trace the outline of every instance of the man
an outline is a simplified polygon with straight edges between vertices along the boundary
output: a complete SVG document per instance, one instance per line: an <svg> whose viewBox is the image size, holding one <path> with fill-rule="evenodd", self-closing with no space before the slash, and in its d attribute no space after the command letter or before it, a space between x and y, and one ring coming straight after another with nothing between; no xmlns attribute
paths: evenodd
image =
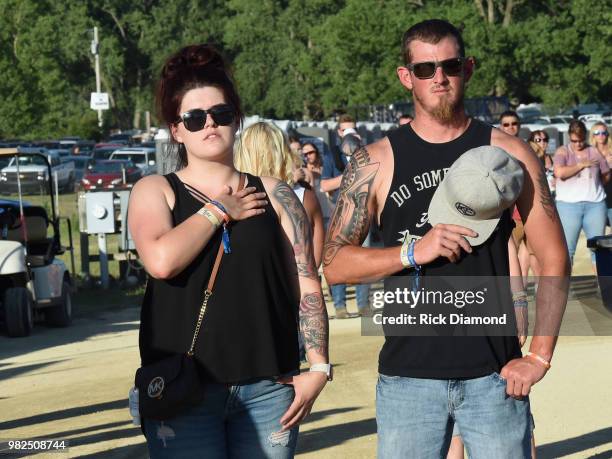
<svg viewBox="0 0 612 459"><path fill-rule="evenodd" d="M348 114L344 114L339 117L337 128L337 140L336 144L331 150L331 155L325 155L323 161L323 168L321 178L321 191L329 193L332 197L332 201L335 205L342 178L342 174L349 160L349 155L342 151L341 144L346 133L356 136L356 123L354 118ZM330 283L330 290L334 304L336 318L341 319L350 318L346 308L346 284L342 283L333 285ZM357 309L360 315L369 315L370 311L370 303L369 296L370 290L368 284L355 285ZM364 242L364 246L369 246L369 235Z"/></svg>
<svg viewBox="0 0 612 459"><path fill-rule="evenodd" d="M400 126L405 124L409 124L413 119L410 115L406 114L403 114L399 117L398 122L398 123Z"/></svg>
<svg viewBox="0 0 612 459"><path fill-rule="evenodd" d="M514 137L518 137L520 129L520 119L517 113L511 110L507 110L500 115L499 124L499 128L504 132Z"/></svg>
<svg viewBox="0 0 612 459"><path fill-rule="evenodd" d="M568 255L558 216L547 186L544 173L535 155L525 143L466 115L463 101L465 85L474 71L474 60L465 56L463 40L457 28L442 20L428 20L415 25L404 34L402 48L405 64L396 70L400 83L412 93L415 105L415 120L354 154L346 168L336 208L330 222L323 258L326 278L331 283L353 283L416 271L425 276L508 276L507 245L511 228L509 212L504 212L496 231L481 245L472 248L465 237L476 237L477 233L462 226L441 223L432 228L428 223L428 205L446 171L461 154L470 149L485 145L499 146L520 162L524 173L524 183L517 202L535 253L544 268L542 273L548 280L541 280L536 302L537 318L529 355L522 358L517 336L387 336L379 358L379 380L377 388L378 457L445 457L451 438L453 423L457 424L472 458L530 457L529 394L532 386L544 377L550 364L567 296ZM371 218L377 218L382 229L385 248L361 248L360 243L365 238ZM412 243L412 259L402 251Z"/></svg>

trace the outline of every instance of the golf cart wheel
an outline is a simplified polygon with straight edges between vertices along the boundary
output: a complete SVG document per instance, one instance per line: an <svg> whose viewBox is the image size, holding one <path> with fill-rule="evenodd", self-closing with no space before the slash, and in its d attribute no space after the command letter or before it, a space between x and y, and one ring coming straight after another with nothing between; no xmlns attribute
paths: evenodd
<svg viewBox="0 0 612 459"><path fill-rule="evenodd" d="M30 292L24 287L14 287L6 290L4 297L5 321L8 336L14 337L24 337L30 334L33 327L33 307Z"/></svg>
<svg viewBox="0 0 612 459"><path fill-rule="evenodd" d="M65 327L71 324L72 320L72 306L70 289L71 289L69 282L65 280L62 285L61 303L56 306L45 308L45 318L48 325L56 327Z"/></svg>

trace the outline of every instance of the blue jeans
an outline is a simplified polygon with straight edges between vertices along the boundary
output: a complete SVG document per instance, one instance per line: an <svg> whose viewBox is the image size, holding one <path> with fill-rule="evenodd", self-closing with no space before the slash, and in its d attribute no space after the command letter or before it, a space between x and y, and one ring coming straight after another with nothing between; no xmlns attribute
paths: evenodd
<svg viewBox="0 0 612 459"><path fill-rule="evenodd" d="M338 284L336 285L331 285L330 290L335 309L342 309L346 308L346 284ZM358 310L360 311L365 308L369 307L370 303L369 295L370 293L370 284L359 284L355 285L356 293L356 299ZM370 247L371 239L371 233L368 234L361 247Z"/></svg>
<svg viewBox="0 0 612 459"><path fill-rule="evenodd" d="M376 403L377 408L378 452L379 459L399 458L440 459L446 458L455 422L458 426L470 459L509 458L531 458L530 406L528 397L517 400L506 394L506 381L495 372L487 376L464 380L439 380L379 375Z"/></svg>
<svg viewBox="0 0 612 459"><path fill-rule="evenodd" d="M260 379L250 383L230 386L223 384L206 384L204 402L175 418L165 421L144 420L144 426L150 458L183 458L204 457L208 459L247 458L293 458L297 442L298 427L281 433L280 419L293 401L294 391L292 386L279 384L273 379Z"/></svg>
<svg viewBox="0 0 612 459"><path fill-rule="evenodd" d="M583 229L587 238L604 235L607 215L607 207L605 201L591 202L585 201L574 203L570 203L561 201L557 201L556 205L560 218L568 247L570 259L573 263L573 257L575 253L578 239L581 229ZM591 250L591 260L595 264L595 254Z"/></svg>

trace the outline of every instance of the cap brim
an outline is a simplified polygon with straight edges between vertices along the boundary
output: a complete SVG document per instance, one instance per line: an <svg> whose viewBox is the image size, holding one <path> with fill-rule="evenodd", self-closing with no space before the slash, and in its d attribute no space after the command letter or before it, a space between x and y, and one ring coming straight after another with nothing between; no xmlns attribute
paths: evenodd
<svg viewBox="0 0 612 459"><path fill-rule="evenodd" d="M442 189L443 183L436 189L428 210L428 220L432 227L438 224L451 224L463 226L476 232L479 236L475 237L465 236L471 246L477 246L483 244L491 235L494 231L503 213L503 210L499 216L491 219L477 220L471 219L461 215L453 208L444 197Z"/></svg>

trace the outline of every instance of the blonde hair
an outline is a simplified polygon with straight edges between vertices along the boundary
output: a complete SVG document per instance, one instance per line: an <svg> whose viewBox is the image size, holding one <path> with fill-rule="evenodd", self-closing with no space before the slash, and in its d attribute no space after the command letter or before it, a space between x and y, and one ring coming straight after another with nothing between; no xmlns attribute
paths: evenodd
<svg viewBox="0 0 612 459"><path fill-rule="evenodd" d="M293 171L301 165L300 158L290 150L288 140L283 131L274 124L263 122L257 122L244 130L237 142L234 157L234 164L238 170L258 176L270 176L282 180L291 186L295 184L293 178Z"/></svg>
<svg viewBox="0 0 612 459"><path fill-rule="evenodd" d="M589 145L596 147L596 145L593 133L596 130L598 130L597 127L602 127L609 132L609 130L605 122L601 121L597 121L596 123L592 125L590 130L589 131ZM611 149L610 140L610 137L608 136L605 143L606 147L609 152Z"/></svg>

